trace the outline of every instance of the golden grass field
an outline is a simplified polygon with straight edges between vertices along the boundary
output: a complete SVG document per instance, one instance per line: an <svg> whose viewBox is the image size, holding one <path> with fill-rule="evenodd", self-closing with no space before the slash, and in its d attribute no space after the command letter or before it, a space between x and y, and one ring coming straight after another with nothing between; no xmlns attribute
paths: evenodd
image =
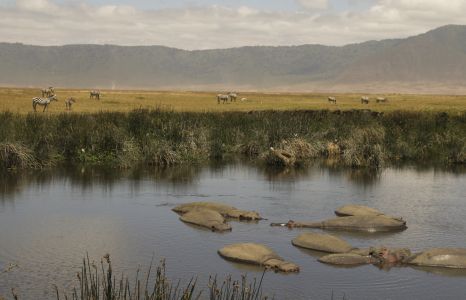
<svg viewBox="0 0 466 300"><path fill-rule="evenodd" d="M363 94L321 94L303 93L299 94L289 93L240 93L237 102L225 104L217 104L216 93L208 92L143 91L123 91L101 90L101 100L89 100L89 90L63 89L57 89L56 94L59 102L52 102L48 109L48 113L58 113L65 112L65 99L72 96L77 100L71 111L88 113L104 111L116 111L123 112L141 108L148 109L160 108L169 110L198 112L270 110L310 110L325 109L336 110L367 109L384 112L397 110L412 111L425 111L457 113L466 111L466 96L448 95L406 95L400 94L368 95L371 99L370 104L361 104L360 99ZM22 88L0 88L0 111L9 111L24 114L32 112L32 97L41 96L40 89ZM375 98L381 96L389 98L388 103L375 103ZM327 96L333 96L337 98L337 105L327 102ZM240 98L248 98L242 102ZM42 107L38 107L38 111L42 111Z"/></svg>

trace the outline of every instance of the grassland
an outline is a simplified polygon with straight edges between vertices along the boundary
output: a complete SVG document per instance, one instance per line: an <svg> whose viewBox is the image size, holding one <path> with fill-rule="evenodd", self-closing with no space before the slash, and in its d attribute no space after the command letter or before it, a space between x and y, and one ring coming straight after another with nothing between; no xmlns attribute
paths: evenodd
<svg viewBox="0 0 466 300"><path fill-rule="evenodd" d="M415 112L437 112L460 113L466 111L466 96L446 95L405 95L399 94L369 95L372 99L368 105L360 104L360 97L364 94L331 94L337 98L337 105L327 103L327 98L330 94L252 93L241 93L236 103L217 104L216 93L199 92L113 91L102 90L102 97L100 101L89 99L89 90L57 89L58 102L53 102L48 109L49 113L60 113L65 111L64 100L69 97L74 97L77 101L73 107L73 112L94 113L103 111L114 112L126 112L138 109L163 109L184 112L216 112L239 111L272 110L339 110L368 109L373 111L388 112L401 110ZM40 95L40 89L16 88L0 88L0 111L8 111L21 114L26 114L32 111L31 98ZM375 98L380 96L389 98L389 103L375 103ZM240 101L241 97L248 100Z"/></svg>
<svg viewBox="0 0 466 300"><path fill-rule="evenodd" d="M386 95L376 95L388 97L389 103L374 103L375 94L370 105L360 104L360 94L336 94L337 104L327 103L327 95L309 94L270 94L242 93L236 103L218 104L215 93L134 91L102 91L102 100L90 100L88 90L56 90L59 101L51 104L47 113L32 113L31 98L40 94L38 89L0 88L0 168L33 168L65 163L107 164L125 168L139 164L165 166L214 160L224 160L239 155L270 164L298 165L320 157L330 157L352 167L379 167L388 162L409 161L438 161L444 164L464 164L466 160L466 96ZM68 97L77 98L72 113L66 112L64 101Z"/></svg>

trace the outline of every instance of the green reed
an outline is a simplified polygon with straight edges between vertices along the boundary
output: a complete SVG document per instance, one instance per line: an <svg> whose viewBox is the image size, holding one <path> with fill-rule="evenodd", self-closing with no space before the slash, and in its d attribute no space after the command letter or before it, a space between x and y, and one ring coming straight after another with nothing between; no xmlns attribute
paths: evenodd
<svg viewBox="0 0 466 300"><path fill-rule="evenodd" d="M82 300L194 300L202 299L219 300L264 300L269 299L262 295L262 284L265 271L259 281L248 281L246 276L242 276L240 281L234 281L230 275L220 284L216 277L210 277L208 285L205 290L199 289L197 281L194 277L188 282L183 284L179 281L175 284L167 278L165 261L162 260L159 265L155 267L155 277L152 279L153 265L152 260L144 278L139 278L140 269L136 270L136 278L132 283L129 278L122 275L117 277L113 272L110 256L106 254L98 265L90 261L88 256L83 259L81 270L77 273L77 277L79 284L77 288L73 288L69 293L61 293L56 285L54 285L57 300L63 299Z"/></svg>
<svg viewBox="0 0 466 300"><path fill-rule="evenodd" d="M383 114L364 110L344 111L272 111L232 112L177 112L159 109L153 110L140 110L126 112L44 114L34 113L22 115L5 112L0 114L0 168L34 168L66 163L112 166L126 168L137 165L169 166L219 160L227 160L240 156L267 163L264 155L271 147L286 150L295 155L298 165L319 157L329 156L329 144L336 145L340 152L332 157L344 165L355 167L379 167L392 162L436 161L442 164L464 164L466 160L466 113L392 112Z"/></svg>

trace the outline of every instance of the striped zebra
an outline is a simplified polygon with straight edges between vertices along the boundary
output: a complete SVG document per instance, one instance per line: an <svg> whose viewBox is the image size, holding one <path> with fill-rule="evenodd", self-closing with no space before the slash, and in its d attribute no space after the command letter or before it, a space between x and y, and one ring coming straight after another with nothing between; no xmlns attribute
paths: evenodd
<svg viewBox="0 0 466 300"><path fill-rule="evenodd" d="M218 94L217 97L218 104L220 104L220 101L224 101L222 102L225 103L229 101L230 100L230 96L227 94Z"/></svg>
<svg viewBox="0 0 466 300"><path fill-rule="evenodd" d="M41 90L42 96L43 97L50 97L54 95L55 93L54 88L52 87L47 87L49 88L45 88Z"/></svg>
<svg viewBox="0 0 466 300"><path fill-rule="evenodd" d="M329 103L333 103L336 104L337 102L336 103L336 98L334 97L328 97L328 101Z"/></svg>
<svg viewBox="0 0 466 300"><path fill-rule="evenodd" d="M100 91L95 90L91 90L93 91L90 91L90 99L93 99L100 100Z"/></svg>
<svg viewBox="0 0 466 300"><path fill-rule="evenodd" d="M66 111L67 110L71 110L72 104L76 102L76 100L72 97L71 97L65 100Z"/></svg>
<svg viewBox="0 0 466 300"><path fill-rule="evenodd" d="M361 104L369 104L369 97L365 96L364 95L361 99Z"/></svg>
<svg viewBox="0 0 466 300"><path fill-rule="evenodd" d="M51 96L47 98L34 97L32 100L32 104L34 112L38 111L36 109L37 105L41 106L45 106L44 107L43 111L44 113L50 103L52 102L50 101L58 101L57 97L54 95Z"/></svg>

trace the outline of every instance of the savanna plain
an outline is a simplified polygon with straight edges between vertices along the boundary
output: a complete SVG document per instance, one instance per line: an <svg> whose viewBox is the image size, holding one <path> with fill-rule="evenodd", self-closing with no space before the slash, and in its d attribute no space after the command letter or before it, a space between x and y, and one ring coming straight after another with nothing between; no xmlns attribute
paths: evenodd
<svg viewBox="0 0 466 300"><path fill-rule="evenodd" d="M466 95L432 95L410 94L378 94L370 95L363 93L346 93L340 94L326 93L239 93L236 101L218 105L216 97L217 93L211 92L161 91L101 90L101 101L91 100L89 96L89 90L65 89L57 89L56 94L59 100L52 103L48 109L49 113L57 113L65 111L64 101L70 97L76 98L76 102L73 106L73 112L93 113L105 111L112 112L127 112L136 109L161 109L185 112L212 112L266 110L339 110L366 109L383 112L397 111L436 112L443 112L456 113L466 111ZM0 110L24 114L32 111L32 97L41 97L40 88L0 88ZM361 96L368 96L370 100L369 104L361 104ZM376 103L376 97L383 97L389 100L385 103ZM326 101L329 96L337 98L337 103L333 104Z"/></svg>
<svg viewBox="0 0 466 300"><path fill-rule="evenodd" d="M100 100L90 98L90 89L55 89L58 101L52 101L44 113L40 105L33 111L32 98L41 96L40 88L0 88L0 242L0 299L60 299L67 295L74 299L262 299L266 296L277 299L454 299L462 296L465 271L460 269L410 267L397 261L391 264L367 264L354 268L335 267L320 263L321 252L294 247L289 242L305 231L290 223L285 226L271 227L270 222L321 220L333 217L333 210L347 204L358 204L380 209L403 229L390 232L356 232L338 231L334 234L362 250L377 246L402 247L417 253L435 247L464 248L464 178L466 159L466 96L405 94L239 92L236 101L218 102L216 92L119 90L100 90ZM172 210L178 205L198 201L216 201L259 213L268 219L255 222L228 219L232 232L220 233L183 223ZM228 243L257 242L272 248L283 258L299 266L299 273L283 275L225 260L216 253ZM70 110L65 109L65 101L71 97L75 99ZM369 104L362 103L361 97L369 97ZM206 217L196 223L205 226Z"/></svg>

